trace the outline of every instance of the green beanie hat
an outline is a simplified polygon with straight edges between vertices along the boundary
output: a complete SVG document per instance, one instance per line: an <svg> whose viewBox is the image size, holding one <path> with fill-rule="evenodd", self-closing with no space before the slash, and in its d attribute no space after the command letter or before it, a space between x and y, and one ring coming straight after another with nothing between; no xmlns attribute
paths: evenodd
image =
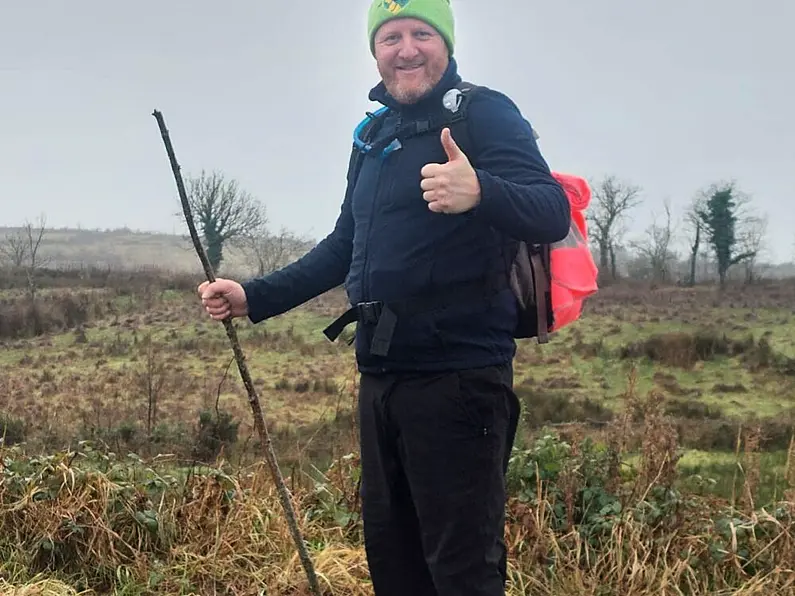
<svg viewBox="0 0 795 596"><path fill-rule="evenodd" d="M425 22L435 28L446 41L451 56L455 45L454 20L449 0L373 0L368 13L368 30L370 49L374 54L374 38L377 31L385 22L395 18L416 18Z"/></svg>

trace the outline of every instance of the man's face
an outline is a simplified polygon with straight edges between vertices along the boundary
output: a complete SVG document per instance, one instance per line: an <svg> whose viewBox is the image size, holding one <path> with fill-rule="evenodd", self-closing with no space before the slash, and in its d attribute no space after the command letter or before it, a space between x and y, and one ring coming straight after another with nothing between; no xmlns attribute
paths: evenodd
<svg viewBox="0 0 795 596"><path fill-rule="evenodd" d="M398 18L387 22L379 30L374 39L375 54L378 70L389 93L400 103L409 104L416 102L433 89L443 75L448 65L449 59L448 50L443 37L434 28L420 20L412 18Z"/></svg>

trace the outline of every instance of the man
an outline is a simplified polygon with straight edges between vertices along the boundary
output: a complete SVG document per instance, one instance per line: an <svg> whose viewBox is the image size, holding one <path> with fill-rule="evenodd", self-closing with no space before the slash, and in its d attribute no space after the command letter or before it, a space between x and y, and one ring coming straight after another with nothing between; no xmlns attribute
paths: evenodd
<svg viewBox="0 0 795 596"><path fill-rule="evenodd" d="M369 567L377 596L504 595L506 553L504 544L505 472L517 425L519 404L512 388L512 362L515 352L516 300L503 281L518 239L536 243L552 243L566 237L570 223L569 202L539 152L530 126L506 95L482 87L470 99L467 122L471 160L447 128L411 136L399 134L396 151L382 151L408 123L436 121L445 114L444 94L461 81L454 58L454 21L449 0L373 0L368 17L370 44L382 80L370 93L370 98L388 107L344 199L334 230L303 258L275 273L242 284L227 279L199 286L203 303L213 319L248 316L255 323L289 310L343 283L357 317L356 356L361 376L359 406L361 441L363 522Z"/></svg>

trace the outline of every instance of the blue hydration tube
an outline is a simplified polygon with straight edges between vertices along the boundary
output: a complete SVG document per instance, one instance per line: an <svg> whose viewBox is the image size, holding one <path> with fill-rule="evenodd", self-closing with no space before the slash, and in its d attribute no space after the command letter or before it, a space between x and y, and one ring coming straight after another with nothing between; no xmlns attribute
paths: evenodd
<svg viewBox="0 0 795 596"><path fill-rule="evenodd" d="M372 114L368 114L355 128L353 134L353 143L358 150L366 154L370 152L373 148L371 144L362 141L361 134L364 128L372 118L376 118L388 110L388 107L384 106ZM382 152L382 156L385 157L391 152L401 148L403 146L398 139L394 139Z"/></svg>

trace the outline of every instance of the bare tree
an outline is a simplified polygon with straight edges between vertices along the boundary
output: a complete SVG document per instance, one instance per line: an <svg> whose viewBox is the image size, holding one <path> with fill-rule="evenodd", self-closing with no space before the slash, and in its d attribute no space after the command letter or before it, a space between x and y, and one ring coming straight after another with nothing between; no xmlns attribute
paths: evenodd
<svg viewBox="0 0 795 596"><path fill-rule="evenodd" d="M746 283L753 283L759 279L758 260L764 249L765 240L767 231L768 218L766 214L763 215L750 215L743 219L741 229L738 235L738 240L739 250L744 254L748 255L744 262L745 274L745 279Z"/></svg>
<svg viewBox="0 0 795 596"><path fill-rule="evenodd" d="M31 304L35 310L35 302L37 295L37 281L36 279L38 270L46 266L49 260L39 253L46 231L46 217L43 213L37 220L36 224L26 221L23 227L23 232L25 239L25 252L24 267L26 271L29 297Z"/></svg>
<svg viewBox="0 0 795 596"><path fill-rule="evenodd" d="M37 302L37 293L38 289L37 276L39 270L47 265L48 259L40 254L40 250L46 231L46 216L41 214L35 224L28 221L23 225L20 233L23 249L18 247L19 254L24 256L21 267L25 273L27 282L28 304L34 329L34 334L38 335L43 331L42 324Z"/></svg>
<svg viewBox="0 0 795 596"><path fill-rule="evenodd" d="M676 260L676 255L672 253L670 249L674 232L673 228L670 202L667 198L664 202L664 215L662 223L658 223L657 215L652 213L653 222L646 231L646 235L644 239L630 243L632 247L642 255L647 261L651 270L652 279L657 282L664 282L668 279L670 263Z"/></svg>
<svg viewBox="0 0 795 596"><path fill-rule="evenodd" d="M147 409L146 430L147 436L151 441L153 430L157 425L159 409L159 403L168 383L167 367L162 354L154 343L150 331L143 340L144 362L135 375L136 381L146 400Z"/></svg>
<svg viewBox="0 0 795 596"><path fill-rule="evenodd" d="M248 254L256 269L259 276L265 275L287 265L310 249L313 243L307 239L299 237L283 227L278 233L271 233L266 226L261 226L257 232L247 236L243 248Z"/></svg>
<svg viewBox="0 0 795 596"><path fill-rule="evenodd" d="M240 189L236 180L225 180L225 176L217 171L207 175L203 169L198 177L188 178L186 183L188 198L196 226L201 230L206 247L207 255L213 270L217 272L223 260L223 251L226 244L248 236L261 225L264 219L264 206L248 193Z"/></svg>
<svg viewBox="0 0 795 596"><path fill-rule="evenodd" d="M623 226L628 212L633 208L640 204L640 188L631 184L621 182L614 176L608 176L600 183L592 185L594 201L590 210L588 218L593 227L595 241L599 249L600 271L605 272L610 267L612 280L617 278L616 261L616 252L621 246L621 240L625 230Z"/></svg>
<svg viewBox="0 0 795 596"><path fill-rule="evenodd" d="M24 229L18 229L8 233L0 243L0 255L12 268L21 269L25 264L27 255L28 239Z"/></svg>
<svg viewBox="0 0 795 596"><path fill-rule="evenodd" d="M696 271L699 253L704 239L704 225L700 215L703 211L705 206L706 198L702 192L696 196L686 212L684 217L686 233L688 239L689 261L689 274L687 284L692 287L696 282Z"/></svg>
<svg viewBox="0 0 795 596"><path fill-rule="evenodd" d="M700 251L700 256L698 260L701 264L700 270L701 268L700 278L705 280L716 279L715 272L717 270L717 266L715 258L711 248L704 238L704 228L702 224L702 247Z"/></svg>

